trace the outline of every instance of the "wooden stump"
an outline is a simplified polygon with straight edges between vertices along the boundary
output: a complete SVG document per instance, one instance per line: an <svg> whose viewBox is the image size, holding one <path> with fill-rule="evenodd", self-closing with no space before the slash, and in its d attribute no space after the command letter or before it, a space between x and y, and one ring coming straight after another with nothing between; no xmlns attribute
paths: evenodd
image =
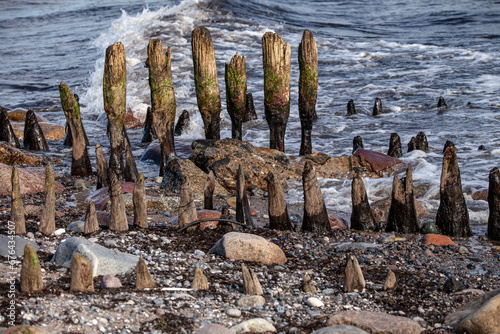
<svg viewBox="0 0 500 334"><path fill-rule="evenodd" d="M248 268L243 262L242 265L242 269L243 283L244 287L243 289L245 294L248 295L263 295L263 291L261 285L252 269Z"/></svg>
<svg viewBox="0 0 500 334"><path fill-rule="evenodd" d="M302 290L307 293L309 293L316 294L317 292L313 282L308 274L305 274L303 281L303 283Z"/></svg>
<svg viewBox="0 0 500 334"><path fill-rule="evenodd" d="M158 138L154 129L152 111L151 112L151 107L148 107L147 110L144 126L143 135L141 141L143 143L148 143Z"/></svg>
<svg viewBox="0 0 500 334"><path fill-rule="evenodd" d="M189 181L186 176L182 175L181 178L182 179L180 195L180 202L178 214L179 220L179 228L184 227L196 220L197 220L196 206L195 206L192 192L191 185ZM195 230L194 226L187 229L187 232L191 232Z"/></svg>
<svg viewBox="0 0 500 334"><path fill-rule="evenodd" d="M107 164L106 159L101 146L100 144L96 144L96 160L97 178L97 182L96 189L101 189L99 188L107 187L108 184L107 179Z"/></svg>
<svg viewBox="0 0 500 334"><path fill-rule="evenodd" d="M87 201L87 206L85 219L84 232L85 235L89 235L94 233L98 231L100 229L99 228L96 211L94 202L93 202L92 198L88 198Z"/></svg>
<svg viewBox="0 0 500 334"><path fill-rule="evenodd" d="M300 72L299 79L299 114L301 122L301 140L300 155L307 155L312 153L312 149L311 134L313 121L318 118L315 109L317 97L318 83L318 53L315 40L311 31L305 30L303 34L302 39L299 45L298 59Z"/></svg>
<svg viewBox="0 0 500 334"><path fill-rule="evenodd" d="M447 105L444 98L441 96L440 96L437 104L437 108L447 108Z"/></svg>
<svg viewBox="0 0 500 334"><path fill-rule="evenodd" d="M90 160L87 149L88 140L86 136L82 121L81 119L80 108L77 97L72 92L70 88L65 83L61 82L59 86L60 97L62 106L68 127L68 131L71 135L72 153L71 176L87 177L92 175L92 169Z"/></svg>
<svg viewBox="0 0 500 334"><path fill-rule="evenodd" d="M232 125L232 138L242 140L242 127L243 119L246 113L247 85L245 56L239 56L237 52L232 58L229 64L225 63L225 78L226 90L227 110L230 116Z"/></svg>
<svg viewBox="0 0 500 334"><path fill-rule="evenodd" d="M489 206L488 231L487 229L488 238L494 240L500 240L500 172L497 166L490 171L489 176L488 202Z"/></svg>
<svg viewBox="0 0 500 334"><path fill-rule="evenodd" d="M353 290L358 290L359 292L363 291L365 286L365 282L364 277L356 257L352 255L348 255L345 268L344 279L344 291L347 293L355 291Z"/></svg>
<svg viewBox="0 0 500 334"><path fill-rule="evenodd" d="M257 116L254 104L253 97L252 93L247 93L246 98L246 110L243 118L243 122L248 122L248 121L257 119Z"/></svg>
<svg viewBox="0 0 500 334"><path fill-rule="evenodd" d="M241 165L239 165L237 176L237 183L236 187L237 187L236 191L237 195L236 206L236 220L244 226L250 227L254 227L253 219L252 219L250 211L250 207L246 189L246 182L244 174L242 171Z"/></svg>
<svg viewBox="0 0 500 334"><path fill-rule="evenodd" d="M210 170L209 175L208 173L207 178L204 187L204 209L211 210L213 210L214 207L213 202L213 195L215 188L215 176L212 170Z"/></svg>
<svg viewBox="0 0 500 334"><path fill-rule="evenodd" d="M428 151L428 143L426 135L422 132L419 132L416 137L415 144L416 142L416 149L426 152Z"/></svg>
<svg viewBox="0 0 500 334"><path fill-rule="evenodd" d="M133 192L134 219L134 225L143 228L148 228L147 213L146 197L145 190L145 184L144 177L143 173L140 173L135 184Z"/></svg>
<svg viewBox="0 0 500 334"><path fill-rule="evenodd" d="M93 270L92 265L89 260L88 260L80 254L75 252L73 255L73 259L71 269L71 280L70 291L75 292L94 292L93 275Z"/></svg>
<svg viewBox="0 0 500 334"><path fill-rule="evenodd" d="M366 191L363 180L360 176L356 174L353 179L352 184L351 196L352 198L352 208L351 221L350 228L363 231L370 230L375 231L377 224L373 212L369 204Z"/></svg>
<svg viewBox="0 0 500 334"><path fill-rule="evenodd" d="M271 170L268 174L265 178L267 182L268 196L268 203L269 225L269 229L284 230L292 230L292 225L289 216L284 192L279 181Z"/></svg>
<svg viewBox="0 0 500 334"><path fill-rule="evenodd" d="M18 139L14 132L7 113L7 109L0 107L0 141L4 141L16 148L20 148L21 147Z"/></svg>
<svg viewBox="0 0 500 334"><path fill-rule="evenodd" d="M174 132L174 136L179 136L183 134L188 128L190 124L190 116L188 111L187 110L183 110L183 111L179 117L176 125L175 126Z"/></svg>
<svg viewBox="0 0 500 334"><path fill-rule="evenodd" d="M21 292L30 292L43 290L43 283L42 276L41 267L36 251L31 243L27 243L24 249L24 256L22 264L20 279L21 283Z"/></svg>
<svg viewBox="0 0 500 334"><path fill-rule="evenodd" d="M155 287L155 283L153 278L149 271L149 270L143 258L141 256L141 259L140 257L136 266L136 289L141 290L148 289L152 289Z"/></svg>
<svg viewBox="0 0 500 334"><path fill-rule="evenodd" d="M124 167L123 159L124 151L122 138L124 119L126 112L126 63L125 50L122 43L118 42L108 47L106 51L103 85L103 90L104 108L107 115L111 148L110 150L109 167L114 170L119 179L123 177Z"/></svg>
<svg viewBox="0 0 500 334"><path fill-rule="evenodd" d="M284 143L286 127L290 110L290 82L291 60L291 49L289 44L284 42L282 38L276 33L266 32L262 39L263 56L264 78L264 99L266 119L270 129L270 148L279 150L284 152Z"/></svg>
<svg viewBox="0 0 500 334"><path fill-rule="evenodd" d="M353 138L353 149L352 154L354 154L358 148L364 148L363 145L362 138L361 136L357 136Z"/></svg>
<svg viewBox="0 0 500 334"><path fill-rule="evenodd" d="M192 33L192 50L194 70L194 76L198 107L202 117L204 125L206 139L220 139L220 122L221 102L216 65L215 54L211 36L209 31L204 27L196 27Z"/></svg>
<svg viewBox="0 0 500 334"><path fill-rule="evenodd" d="M388 274L384 283L384 289L385 291L392 290L396 289L397 285L397 279L395 273L391 270L389 270Z"/></svg>
<svg viewBox="0 0 500 334"><path fill-rule="evenodd" d="M139 173L138 172L133 154L131 148L127 133L125 127L123 127L123 135L122 137L123 141L123 145L125 153L124 179L128 182L135 182L137 179Z"/></svg>
<svg viewBox="0 0 500 334"><path fill-rule="evenodd" d="M402 157L402 148L400 138L398 134L396 133L391 133L388 152L387 155L391 156L392 157L398 158Z"/></svg>
<svg viewBox="0 0 500 334"><path fill-rule="evenodd" d="M321 189L316 177L316 173L313 165L311 161L307 159L302 176L304 193L304 217L302 226L302 230L305 231L320 233L331 230L331 227Z"/></svg>
<svg viewBox="0 0 500 334"><path fill-rule="evenodd" d="M347 116L350 116L356 114L356 111L354 102L351 98L351 101L350 99L347 105Z"/></svg>
<svg viewBox="0 0 500 334"><path fill-rule="evenodd" d="M29 150L36 151L49 151L49 147L46 141L46 139L40 126L37 121L35 113L31 110L28 110L26 114L24 132L24 137L23 142L24 148Z"/></svg>
<svg viewBox="0 0 500 334"><path fill-rule="evenodd" d="M419 230L414 197L412 177L412 168L409 166L406 173L406 177L400 180L396 175L394 175L391 201L387 223L387 232L394 232L406 234L413 233L418 233Z"/></svg>
<svg viewBox="0 0 500 334"><path fill-rule="evenodd" d="M17 164L14 164L12 168L11 182L12 186L11 201L11 220L15 226L15 234L17 235L26 234L25 218L25 214L22 199L20 188L19 177L19 173Z"/></svg>
<svg viewBox="0 0 500 334"><path fill-rule="evenodd" d="M456 150L454 145L446 148L444 153L441 178L440 191L440 203L436 218L436 224L443 234L450 236L467 237L472 235L469 223L469 217L465 199L462 190L460 172L457 159Z"/></svg>
<svg viewBox="0 0 500 334"><path fill-rule="evenodd" d="M151 94L151 111L155 132L160 142L161 151L160 172L160 176L164 175L167 162L170 156L176 156L174 141L174 126L176 111L176 104L171 69L171 50L169 46L163 56L163 46L161 40L157 39L150 39L148 47L148 58L146 63L149 70L149 82Z"/></svg>
<svg viewBox="0 0 500 334"><path fill-rule="evenodd" d="M192 284L192 289L199 290L208 290L209 287L207 278L203 273L201 269L202 268L197 267L195 270L195 275Z"/></svg>
<svg viewBox="0 0 500 334"><path fill-rule="evenodd" d="M40 226L39 231L43 234L47 236L52 234L55 230L55 185L54 172L52 166L48 164L45 170L45 183L46 193L45 204L42 213L40 221Z"/></svg>
<svg viewBox="0 0 500 334"><path fill-rule="evenodd" d="M108 176L108 192L110 196L110 218L109 229L115 231L128 231L128 225L125 208L125 204L124 200L123 191L116 174L112 168L108 168L107 174Z"/></svg>
<svg viewBox="0 0 500 334"><path fill-rule="evenodd" d="M383 113L382 103L380 99L380 98L377 97L375 100L374 104L373 111L372 115L375 116L379 115Z"/></svg>

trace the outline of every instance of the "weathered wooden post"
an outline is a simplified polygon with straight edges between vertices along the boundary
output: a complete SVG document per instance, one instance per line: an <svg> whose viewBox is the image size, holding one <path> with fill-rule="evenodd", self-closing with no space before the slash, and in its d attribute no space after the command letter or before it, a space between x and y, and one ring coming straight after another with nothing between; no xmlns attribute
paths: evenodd
<svg viewBox="0 0 500 334"><path fill-rule="evenodd" d="M135 184L133 191L134 225L143 228L148 228L147 215L147 207L145 189L145 184L144 177L143 173L140 173Z"/></svg>
<svg viewBox="0 0 500 334"><path fill-rule="evenodd" d="M192 33L192 50L194 70L194 76L198 107L202 117L204 125L206 139L220 139L220 121L221 103L219 86L216 66L215 53L210 32L204 27L196 27Z"/></svg>
<svg viewBox="0 0 500 334"><path fill-rule="evenodd" d="M302 226L302 230L305 231L320 233L331 230L331 227L329 219L321 189L316 177L316 173L313 165L311 161L307 159L302 176L304 193L304 217Z"/></svg>
<svg viewBox="0 0 500 334"><path fill-rule="evenodd" d="M35 113L31 110L27 110L26 114L24 132L24 137L23 144L25 149L36 151L49 151L49 147L46 141L46 139L40 126L38 123Z"/></svg>
<svg viewBox="0 0 500 334"><path fill-rule="evenodd" d="M65 83L61 82L59 86L60 97L62 106L71 135L72 151L71 175L81 177L92 176L92 169L90 160L87 149L87 141L85 132L81 118L79 103L69 87Z"/></svg>
<svg viewBox="0 0 500 334"><path fill-rule="evenodd" d="M188 111L187 110L183 110L183 111L179 117L175 126L174 131L174 136L179 136L186 131L190 124L190 116Z"/></svg>
<svg viewBox="0 0 500 334"><path fill-rule="evenodd" d="M237 173L236 196L237 199L236 204L236 220L243 225L250 227L254 227L253 220L250 213L250 207L248 198L247 193L246 180L240 164Z"/></svg>
<svg viewBox="0 0 500 334"><path fill-rule="evenodd" d="M253 96L252 93L247 93L246 98L246 110L245 114L243 118L243 122L248 122L248 121L257 119L257 116L253 100Z"/></svg>
<svg viewBox="0 0 500 334"><path fill-rule="evenodd" d="M447 105L444 98L441 96L440 96L437 104L437 108L447 108Z"/></svg>
<svg viewBox="0 0 500 334"><path fill-rule="evenodd" d="M352 99L348 101L347 108L347 116L351 116L355 114L356 114L356 112L355 105L353 99Z"/></svg>
<svg viewBox="0 0 500 334"><path fill-rule="evenodd" d="M53 167L48 163L45 170L45 181L46 193L45 204L42 213L40 221L40 232L46 236L52 234L55 230L55 181Z"/></svg>
<svg viewBox="0 0 500 334"><path fill-rule="evenodd" d="M149 72L149 82L151 94L151 113L155 132L160 142L161 151L160 176L163 176L166 170L165 168L169 157L176 155L174 141L174 126L176 111L176 104L171 69L171 50L168 46L164 56L162 42L158 39L150 39L148 47L148 58L146 62Z"/></svg>
<svg viewBox="0 0 500 334"><path fill-rule="evenodd" d="M119 42L107 47L106 52L103 83L103 90L104 108L107 115L111 148L110 149L109 167L117 174L118 178L122 178L124 170L124 163L123 159L124 153L122 138L124 119L126 112L126 62L125 51L123 43Z"/></svg>
<svg viewBox="0 0 500 334"><path fill-rule="evenodd" d="M279 181L271 170L265 178L267 182L268 194L268 202L269 224L269 229L284 230L292 230L292 225L289 216L284 192L281 186Z"/></svg>
<svg viewBox="0 0 500 334"><path fill-rule="evenodd" d="M128 231L128 224L126 215L124 198L123 194L123 190L120 184L117 176L113 169L110 167L107 172L108 180L108 192L110 196L110 220L109 229L113 231Z"/></svg>
<svg viewBox="0 0 500 334"><path fill-rule="evenodd" d="M99 189L108 185L107 180L107 164L106 159L101 146L100 144L96 144L96 151L95 149L96 158L97 181L96 189Z"/></svg>
<svg viewBox="0 0 500 334"><path fill-rule="evenodd" d="M282 38L276 33L266 32L262 39L263 56L264 78L264 99L266 119L270 129L270 148L279 150L284 152L284 143L286 127L290 110L290 84L291 62L291 49L289 44L284 42Z"/></svg>
<svg viewBox="0 0 500 334"><path fill-rule="evenodd" d="M152 111L151 112L151 107L148 107L147 110L144 126L143 136L141 140L142 143L146 143L151 142L156 139L158 138L154 129Z"/></svg>
<svg viewBox="0 0 500 334"><path fill-rule="evenodd" d="M418 224L414 195L413 191L412 170L411 166L409 166L406 173L406 177L400 180L397 175L394 175L391 201L387 223L387 232L394 232L406 234L411 233L417 233L419 229Z"/></svg>
<svg viewBox="0 0 500 334"><path fill-rule="evenodd" d="M456 150L453 144L446 148L444 153L441 178L440 191L440 203L436 218L436 224L440 229L443 234L451 236L468 237L472 235L469 223L469 217L465 199L462 190L460 172L457 159Z"/></svg>
<svg viewBox="0 0 500 334"><path fill-rule="evenodd" d="M125 127L123 127L123 133L122 137L124 150L125 154L124 177L125 181L130 182L135 182L137 179L139 173L138 172L128 137Z"/></svg>
<svg viewBox="0 0 500 334"><path fill-rule="evenodd" d="M353 147L352 154L354 154L358 148L364 148L363 145L362 138L361 136L357 136L353 138Z"/></svg>
<svg viewBox="0 0 500 334"><path fill-rule="evenodd" d="M213 202L213 195L215 187L215 176L212 170L211 169L209 173L207 176L206 183L205 181L204 188L204 209L211 210L213 210L214 207Z"/></svg>
<svg viewBox="0 0 500 334"><path fill-rule="evenodd" d="M351 224L349 228L363 231L370 230L374 231L376 228L376 221L372 210L369 203L365 186L363 181L361 177L356 174L353 179L352 184L351 194L352 200L352 205Z"/></svg>
<svg viewBox="0 0 500 334"><path fill-rule="evenodd" d="M26 234L25 218L25 214L22 199L20 188L19 177L19 173L17 164L14 164L12 168L11 182L12 186L11 199L11 220L15 225L15 234L17 235Z"/></svg>
<svg viewBox="0 0 500 334"><path fill-rule="evenodd" d="M191 185L188 179L185 175L181 175L180 203L178 212L179 222L179 226L180 228L184 227L197 220L197 214L192 192ZM187 232L191 232L195 230L195 227L191 227L187 229Z"/></svg>
<svg viewBox="0 0 500 334"><path fill-rule="evenodd" d="M100 229L99 228L96 212L95 205L92 199L93 198L88 198L87 201L87 206L85 218L84 232L85 236L96 232Z"/></svg>
<svg viewBox="0 0 500 334"><path fill-rule="evenodd" d="M303 34L302 39L299 45L298 59L300 72L299 79L299 114L301 122L301 142L300 155L306 155L312 153L311 133L313 120L317 119L316 111L315 107L316 105L318 85L318 53L315 40L311 31L305 30Z"/></svg>
<svg viewBox="0 0 500 334"><path fill-rule="evenodd" d="M20 144L19 141L14 132L7 113L7 109L0 107L0 141L4 141L10 144L16 148L20 148Z"/></svg>
<svg viewBox="0 0 500 334"><path fill-rule="evenodd" d="M380 98L377 97L375 100L373 110L372 115L375 116L379 115L383 113L382 103Z"/></svg>
<svg viewBox="0 0 500 334"><path fill-rule="evenodd" d="M71 280L70 291L75 292L94 292L93 275L93 268L91 262L79 253L75 252L73 255L71 270Z"/></svg>
<svg viewBox="0 0 500 334"><path fill-rule="evenodd" d="M489 176L488 202L489 206L488 231L487 232L488 238L495 240L500 240L500 170L496 167L490 171Z"/></svg>
<svg viewBox="0 0 500 334"><path fill-rule="evenodd" d="M402 150L400 138L398 134L396 133L391 133L388 152L387 155L391 156L392 157L398 158L402 157Z"/></svg>
<svg viewBox="0 0 500 334"><path fill-rule="evenodd" d="M28 242L24 249L24 256L22 264L20 279L21 283L21 292L30 292L43 290L43 282L40 262L36 252L31 242Z"/></svg>
<svg viewBox="0 0 500 334"><path fill-rule="evenodd" d="M247 93L246 65L245 60L245 56L239 56L237 52L232 58L229 64L225 63L225 78L226 90L227 110L230 116L232 124L232 138L242 140L242 127L243 119L246 113Z"/></svg>

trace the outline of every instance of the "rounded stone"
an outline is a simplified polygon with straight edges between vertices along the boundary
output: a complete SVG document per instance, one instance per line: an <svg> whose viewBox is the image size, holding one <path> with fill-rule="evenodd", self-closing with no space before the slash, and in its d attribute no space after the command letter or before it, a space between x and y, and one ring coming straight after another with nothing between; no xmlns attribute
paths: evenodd
<svg viewBox="0 0 500 334"><path fill-rule="evenodd" d="M309 297L306 301L307 305L311 306L312 307L320 307L324 306L324 303L322 301L315 297Z"/></svg>

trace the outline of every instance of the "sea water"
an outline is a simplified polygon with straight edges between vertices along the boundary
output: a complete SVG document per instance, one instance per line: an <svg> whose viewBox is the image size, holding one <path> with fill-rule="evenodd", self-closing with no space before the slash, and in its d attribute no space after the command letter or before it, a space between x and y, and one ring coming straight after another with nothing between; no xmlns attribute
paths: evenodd
<svg viewBox="0 0 500 334"><path fill-rule="evenodd" d="M291 107L285 141L285 152L291 155L298 155L300 144L300 120L298 114L298 46L305 28L312 31L318 47L319 83L317 106L318 121L313 124L312 150L335 156L351 154L353 137L362 136L365 149L386 153L391 132L397 132L401 138L404 154L402 161L413 166L413 176L417 197L431 215L437 211L443 147L447 139L453 141L457 149L463 187L472 221L478 224L486 223L488 215L487 201L472 200L471 194L488 189L488 171L500 164L500 1L380 1L305 1L293 0L271 1L242 0L230 1L180 0L157 1L111 0L89 1L50 0L44 1L5 0L0 3L0 105L9 108L33 109L56 123L64 125L65 121L60 105L57 85L62 81L67 83L80 98L84 123L93 147L98 141L105 147L109 145L104 135L106 118L103 112L102 83L105 48L119 41L124 44L127 58L127 106L142 120L150 103L146 49L150 38L159 38L172 49L172 70L178 115L188 109L192 119L191 127L177 140L187 142L205 136L196 103L191 50L191 32L197 26L205 26L210 30L215 49L222 102L222 138L231 137L230 122L225 103L224 66L237 52L246 56L248 91L253 94L258 119L244 124L242 138L258 146L269 146L269 130L263 115L263 75L261 38L266 31L277 32L292 48ZM327 207L349 215L351 208L351 180L319 179ZM370 202L390 196L393 178L364 179ZM422 130L429 140L429 152L415 151L406 154L406 144ZM292 183L286 199L291 203L301 203L303 197L300 183ZM146 147L140 143L141 129L129 131L135 154L139 158ZM138 162L139 170L149 177L157 175L159 166ZM384 113L377 117L370 116L376 96L382 100ZM58 156L68 159L71 151L56 143L49 143ZM354 100L358 114L346 117L346 106L350 99ZM439 96L444 96L449 108L443 112L436 107ZM477 150L483 144L487 150Z"/></svg>

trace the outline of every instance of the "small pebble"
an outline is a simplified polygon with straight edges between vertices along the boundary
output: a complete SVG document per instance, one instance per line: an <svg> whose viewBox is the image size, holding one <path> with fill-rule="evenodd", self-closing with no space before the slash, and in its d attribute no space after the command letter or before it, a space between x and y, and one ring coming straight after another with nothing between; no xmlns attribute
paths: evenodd
<svg viewBox="0 0 500 334"><path fill-rule="evenodd" d="M307 305L311 306L312 307L320 307L324 306L324 303L322 301L315 297L309 297L306 301Z"/></svg>

